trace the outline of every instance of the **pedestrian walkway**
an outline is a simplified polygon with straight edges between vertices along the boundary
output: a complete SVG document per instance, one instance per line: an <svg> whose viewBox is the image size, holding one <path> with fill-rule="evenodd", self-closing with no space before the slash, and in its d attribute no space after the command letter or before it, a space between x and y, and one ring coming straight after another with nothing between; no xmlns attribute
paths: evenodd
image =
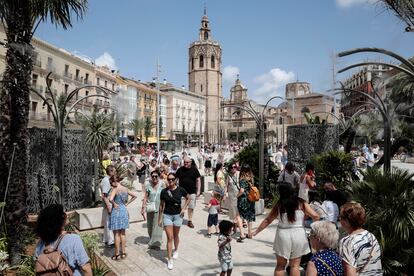
<svg viewBox="0 0 414 276"><path fill-rule="evenodd" d="M104 261L116 275L134 276L145 275L155 275L159 276L166 275L202 275L207 276L218 275L220 272L220 268L217 258L217 237L213 235L211 238L204 237L207 232L206 224L207 222L207 213L202 196L198 199L193 222L196 228L192 229L186 226L181 226L179 254L179 259L174 261L174 270L168 270L166 266L166 237L164 232L163 239L164 243L160 251L150 250L147 247L148 238L146 226L146 222L142 221L137 223L133 223L127 231L127 259L115 261L110 258L113 254L113 248L100 248L99 253ZM235 239L232 242L232 251L234 267L233 275L273 275L273 271L275 266L275 256L272 249L276 225L274 224L261 233L254 239L247 239L242 243L237 243ZM139 197L133 204L135 205L134 209L138 213L141 203L142 193L139 191ZM259 215L254 226L255 228L266 215ZM228 219L227 215L220 215L219 219ZM102 233L102 229L97 229L97 233Z"/></svg>

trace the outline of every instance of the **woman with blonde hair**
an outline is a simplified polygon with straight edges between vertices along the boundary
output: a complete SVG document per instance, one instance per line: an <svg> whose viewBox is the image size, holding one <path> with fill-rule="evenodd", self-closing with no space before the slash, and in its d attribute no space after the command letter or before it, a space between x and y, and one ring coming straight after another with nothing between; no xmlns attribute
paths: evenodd
<svg viewBox="0 0 414 276"><path fill-rule="evenodd" d="M249 201L248 195L252 186L254 186L254 177L251 169L249 165L245 164L241 167L239 179L239 191L237 195L237 205L238 211L241 217L247 221L248 231L247 238L252 238L252 224L255 220L255 202ZM242 242L244 238L241 235L237 241Z"/></svg>

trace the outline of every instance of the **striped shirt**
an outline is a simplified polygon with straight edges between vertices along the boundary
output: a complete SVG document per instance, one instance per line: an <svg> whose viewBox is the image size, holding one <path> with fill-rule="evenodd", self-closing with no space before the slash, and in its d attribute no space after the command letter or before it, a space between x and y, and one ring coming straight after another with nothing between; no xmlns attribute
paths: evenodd
<svg viewBox="0 0 414 276"><path fill-rule="evenodd" d="M381 252L379 244L377 240L373 234L366 230L359 233L349 235L341 239L339 246L339 253L343 260L344 261L353 267L356 268L358 275L367 275L371 276L375 275L383 275L382 267L381 262Z"/></svg>

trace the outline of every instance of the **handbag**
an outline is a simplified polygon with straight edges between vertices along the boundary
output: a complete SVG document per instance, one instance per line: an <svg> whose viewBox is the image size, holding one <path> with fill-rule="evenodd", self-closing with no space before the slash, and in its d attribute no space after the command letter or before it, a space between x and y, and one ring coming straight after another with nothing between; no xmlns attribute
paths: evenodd
<svg viewBox="0 0 414 276"><path fill-rule="evenodd" d="M152 213L157 211L156 204L156 202L154 201L150 201L152 202L147 202L146 207L147 214L148 213ZM158 186L157 191L155 197L155 201L159 193L160 189L160 187ZM159 185L161 184L157 184Z"/></svg>

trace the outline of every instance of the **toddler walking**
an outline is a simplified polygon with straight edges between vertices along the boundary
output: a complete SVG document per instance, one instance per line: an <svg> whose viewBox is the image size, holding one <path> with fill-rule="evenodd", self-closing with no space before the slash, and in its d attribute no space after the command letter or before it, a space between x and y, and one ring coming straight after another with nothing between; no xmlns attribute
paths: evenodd
<svg viewBox="0 0 414 276"><path fill-rule="evenodd" d="M230 276L232 272L233 266L231 252L231 245L230 243L232 239L231 236L231 232L233 227L233 223L229 221L225 220L222 220L219 225L219 229L220 231L218 239L218 246L219 248L218 253L218 257L221 267L221 271L220 276L226 276L224 275Z"/></svg>
<svg viewBox="0 0 414 276"><path fill-rule="evenodd" d="M215 234L219 234L218 223L218 211L220 208L220 195L213 193L213 197L211 198L209 203L207 206L209 215L208 216L207 225L208 229L207 238L211 238L212 231L213 225L215 228Z"/></svg>

